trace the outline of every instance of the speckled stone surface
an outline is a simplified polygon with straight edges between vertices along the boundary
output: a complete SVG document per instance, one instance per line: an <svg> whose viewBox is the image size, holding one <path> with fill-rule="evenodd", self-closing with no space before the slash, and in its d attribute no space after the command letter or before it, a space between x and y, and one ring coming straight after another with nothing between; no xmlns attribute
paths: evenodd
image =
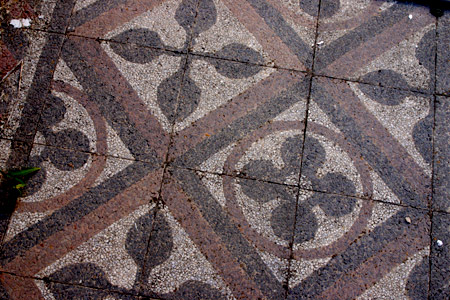
<svg viewBox="0 0 450 300"><path fill-rule="evenodd" d="M328 5L321 6L317 44L317 54L315 58L314 72L337 78L350 79L385 86L429 92L433 92L434 86L436 39L436 18L431 15L428 8L412 4L386 1L343 1L329 1Z"/></svg>
<svg viewBox="0 0 450 300"><path fill-rule="evenodd" d="M449 245L450 233L450 216L446 213L435 213L433 216L433 231L431 249L431 274L430 297L433 299L445 299L450 297L450 291L449 284L450 280L449 267L450 249Z"/></svg>
<svg viewBox="0 0 450 300"><path fill-rule="evenodd" d="M450 51L449 47L450 39L450 12L447 11L443 17L439 18L438 23L437 57L436 72L436 92L441 94L450 95Z"/></svg>
<svg viewBox="0 0 450 300"><path fill-rule="evenodd" d="M314 78L312 87L308 127L304 146L302 176L302 185L311 189L344 195L359 196L400 204L407 204L419 207L427 208L431 191L433 106L432 98L423 94L408 92L390 88L323 78Z"/></svg>
<svg viewBox="0 0 450 300"><path fill-rule="evenodd" d="M435 142L435 150L436 152L434 160L434 178L435 180L434 185L433 208L437 210L445 211L450 214L450 157L450 152L448 151L450 144L450 127L448 121L450 117L450 99L443 97L437 97L436 106Z"/></svg>
<svg viewBox="0 0 450 300"><path fill-rule="evenodd" d="M428 7L383 0L174 0L22 0L33 21L29 28L16 29L2 21L0 71L2 78L0 100L0 170L39 167L18 199L6 197L4 180L0 182L0 299L133 299L187 300L214 299L445 299L449 298L449 173L448 12L438 19L430 14Z"/></svg>

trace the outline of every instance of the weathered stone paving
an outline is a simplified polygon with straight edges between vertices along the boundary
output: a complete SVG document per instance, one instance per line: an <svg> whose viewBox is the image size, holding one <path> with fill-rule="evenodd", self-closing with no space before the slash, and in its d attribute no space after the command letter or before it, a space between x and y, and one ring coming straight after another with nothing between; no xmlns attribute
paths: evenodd
<svg viewBox="0 0 450 300"><path fill-rule="evenodd" d="M30 166L42 169L30 180L12 215L1 211L0 299L448 299L450 295L450 43L450 12L436 19L425 6L380 0L145 0L30 0L11 12L10 18L31 18L31 27L13 28L6 19L2 24L0 72L3 77L0 111L0 165L3 170Z"/></svg>

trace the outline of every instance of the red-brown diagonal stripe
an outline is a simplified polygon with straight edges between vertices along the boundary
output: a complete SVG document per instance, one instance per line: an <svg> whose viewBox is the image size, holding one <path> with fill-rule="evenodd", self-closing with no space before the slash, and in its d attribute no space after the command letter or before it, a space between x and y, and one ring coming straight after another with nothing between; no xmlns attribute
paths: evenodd
<svg viewBox="0 0 450 300"><path fill-rule="evenodd" d="M169 140L169 134L163 129L158 120L149 110L144 103L139 97L136 92L130 85L126 79L117 68L115 64L105 52L99 43L93 40L89 39L75 37L71 37L72 41L77 44L82 58L93 68L99 80L101 81L114 92L115 98L121 105L128 116L135 126L151 145L161 159L166 155L167 147Z"/></svg>
<svg viewBox="0 0 450 300"><path fill-rule="evenodd" d="M108 11L76 28L73 34L95 37L102 37L112 30L124 23L128 22L139 15L148 10L150 10L164 2L164 0L131 0Z"/></svg>
<svg viewBox="0 0 450 300"><path fill-rule="evenodd" d="M26 299L41 300L45 300L40 291L36 285L33 279L29 278L11 275L6 273L0 274L0 279L8 294L11 300L22 300Z"/></svg>
<svg viewBox="0 0 450 300"><path fill-rule="evenodd" d="M18 256L2 269L18 274L22 274L32 276L57 260L112 224L125 217L134 211L141 205L149 204L153 199L157 197L159 191L162 173L161 168L145 176L145 177L106 203L82 218L78 221L69 225L46 240L30 249L21 256Z"/></svg>
<svg viewBox="0 0 450 300"><path fill-rule="evenodd" d="M426 222L423 218L418 225L410 226L410 230L405 235L389 243L374 256L369 259L362 264L355 271L345 274L330 287L321 294L317 299L336 299L337 296L341 299L355 299L365 291L369 287L373 285L387 274L398 264L402 263L411 256L428 245L430 241Z"/></svg>
<svg viewBox="0 0 450 300"><path fill-rule="evenodd" d="M365 43L348 52L319 72L335 77L350 76L367 65L379 56L398 44L410 35L420 30L424 27L436 21L429 14L413 14L413 21L407 16L394 25Z"/></svg>
<svg viewBox="0 0 450 300"><path fill-rule="evenodd" d="M295 83L301 81L305 75L283 70L278 70L267 78L259 82L243 93L237 96L224 105L204 116L185 129L177 133L171 150L171 158L176 157L181 155L199 143L208 138L209 135L213 135L236 120L246 115L252 110L254 110L277 95L282 91L287 89Z"/></svg>
<svg viewBox="0 0 450 300"><path fill-rule="evenodd" d="M409 154L404 148L382 125L367 109L347 84L346 82L321 78L317 78L320 83L335 99L341 108L357 123L359 128L374 144L380 151L384 152L390 163L404 178L408 182L410 186L415 188L420 194L425 195L429 193L429 189L425 185L429 184L430 178L424 173L422 169Z"/></svg>
<svg viewBox="0 0 450 300"><path fill-rule="evenodd" d="M185 194L180 186L171 177L163 189L162 193L164 201L170 211L204 255L221 276L231 290L236 299L266 299L254 282L250 279L237 261L227 249L220 239L214 232L207 221L203 217L198 207Z"/></svg>
<svg viewBox="0 0 450 300"><path fill-rule="evenodd" d="M237 18L258 41L266 52L274 62L278 66L295 69L300 69L304 70L305 66L300 62L295 53L293 53L273 31L266 23L264 19L258 14L250 4L245 1L223 0L224 3Z"/></svg>

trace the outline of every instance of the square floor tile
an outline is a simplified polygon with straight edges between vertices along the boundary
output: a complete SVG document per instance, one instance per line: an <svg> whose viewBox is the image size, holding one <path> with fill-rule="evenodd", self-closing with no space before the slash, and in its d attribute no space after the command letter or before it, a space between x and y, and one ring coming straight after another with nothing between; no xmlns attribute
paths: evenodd
<svg viewBox="0 0 450 300"><path fill-rule="evenodd" d="M450 279L450 229L450 216L445 213L433 213L433 225L431 249L431 274L430 297L433 299L446 299L450 297L450 289L449 285Z"/></svg>
<svg viewBox="0 0 450 300"><path fill-rule="evenodd" d="M215 173L221 173L284 183L296 184L298 179L303 130L309 82L310 78L301 73L262 67L224 60L192 56L189 61L178 106L177 121L174 128L174 139L169 158L175 166L187 167Z"/></svg>
<svg viewBox="0 0 450 300"><path fill-rule="evenodd" d="M431 142L433 115L433 104L430 97L423 94L369 85L317 77L313 83L311 100L309 108L307 132L303 157L302 180L301 186L307 188L339 194L368 197L385 201L418 207L427 207L431 191L431 167L432 153Z"/></svg>
<svg viewBox="0 0 450 300"><path fill-rule="evenodd" d="M435 40L436 34L435 17L431 15L426 7L397 2L375 1L331 1L332 4L322 5L319 23L319 31L317 40L318 46L315 63L314 72L337 78L348 79L385 86L424 91L430 93L434 92L435 56Z"/></svg>
<svg viewBox="0 0 450 300"><path fill-rule="evenodd" d="M88 270L93 277L106 273L97 283L104 286L98 286L91 283L91 287L108 288L116 287L117 290L137 290L134 281L139 265L137 251L145 251L151 226L143 228L136 220L149 213L157 201L162 178L162 170L142 162L103 156L46 146L36 145L33 149L30 161L36 161L35 165L41 168L27 183L27 187L12 216L1 253L2 269L17 274L40 277L63 276L66 272L78 274ZM130 227L133 231L134 237L129 237ZM136 238L139 234L143 235L139 243Z"/></svg>
<svg viewBox="0 0 450 300"><path fill-rule="evenodd" d="M318 9L318 1L288 1L258 0L243 1L217 0L201 0L199 4L197 23L203 26L195 31L192 42L192 52L203 55L256 64L261 64L299 70L307 70L311 69L314 42Z"/></svg>
<svg viewBox="0 0 450 300"><path fill-rule="evenodd" d="M233 295L236 299L264 297L271 299L279 299L284 296L295 211L297 188L284 185L174 168L167 173L162 190L163 209L159 212L161 217L161 229L155 229L154 247L150 246L149 258L158 258L157 267L155 261L146 280L150 295L164 298L169 293L178 293L191 285L205 288L209 285L215 287L199 293L221 293L223 298ZM164 260L158 260L165 253ZM194 284L192 280L203 281ZM164 230L166 237L160 236Z"/></svg>
<svg viewBox="0 0 450 300"><path fill-rule="evenodd" d="M447 11L444 16L438 19L437 52L436 77L436 92L442 94L450 95L450 50L448 45L450 44L450 12Z"/></svg>
<svg viewBox="0 0 450 300"><path fill-rule="evenodd" d="M429 242L430 221L426 211L369 200L364 200L331 194L307 191L303 190L300 194L296 220L293 256L290 266L289 289L288 299L327 298L350 299L400 299L408 297L415 299L426 299L428 290L429 272Z"/></svg>
<svg viewBox="0 0 450 300"><path fill-rule="evenodd" d="M449 124L450 116L450 98L442 97L436 97L436 113L434 135L434 149L435 153L434 160L434 182L433 209L450 212L450 150L450 128Z"/></svg>
<svg viewBox="0 0 450 300"><path fill-rule="evenodd" d="M52 93L47 102L35 142L60 147L117 156L124 158L141 160L160 165L165 157L169 143L169 136L173 122L177 98L182 80L185 56L171 52L129 44L110 42L97 42L91 39L70 37L64 45L62 57L57 66L52 87Z"/></svg>
<svg viewBox="0 0 450 300"><path fill-rule="evenodd" d="M128 1L121 0L107 1L91 1L77 0L70 24L69 31L78 36L98 38L139 45L167 49L179 52L186 52L192 37L192 31L201 30L202 24L196 24L195 19L197 7L197 0L186 1L176 0L163 1L165 0L145 1L138 0Z"/></svg>

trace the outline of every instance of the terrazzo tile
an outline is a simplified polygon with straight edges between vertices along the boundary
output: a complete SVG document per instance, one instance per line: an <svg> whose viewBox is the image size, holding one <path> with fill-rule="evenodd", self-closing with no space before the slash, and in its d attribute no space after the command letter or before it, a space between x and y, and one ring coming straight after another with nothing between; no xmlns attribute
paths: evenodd
<svg viewBox="0 0 450 300"><path fill-rule="evenodd" d="M298 237L306 237L305 232L312 232L309 238L298 239L298 243L294 243L289 282L290 289L288 299L320 298L333 299L427 299L429 276L429 242L430 221L426 211L402 207L390 204L303 190L300 194L296 230Z"/></svg>
<svg viewBox="0 0 450 300"><path fill-rule="evenodd" d="M303 158L302 179L301 185L306 188L339 194L368 197L389 202L426 208L431 194L431 166L432 154L431 145L433 114L432 100L427 95L375 86L317 77L313 82L307 134Z"/></svg>
<svg viewBox="0 0 450 300"><path fill-rule="evenodd" d="M85 266L96 275L99 268L89 265L95 263L105 272L111 283L108 287L126 288L132 290L133 286L132 282L123 282L135 276L137 271L136 262L137 258L126 254L134 249L134 242L126 242L128 231L139 217L147 214L157 200L161 181L162 171L149 164L112 157L107 157L47 146L35 145L31 154L30 162L41 168L28 182L26 192L19 200L10 222L2 250L3 269L19 274L29 276L46 277L63 268L82 270ZM18 251L18 247L22 247L22 236L27 236L29 253L25 254ZM146 240L135 247L145 251ZM147 230L142 228L148 236L152 224ZM28 260L17 265L14 262Z"/></svg>
<svg viewBox="0 0 450 300"><path fill-rule="evenodd" d="M450 204L449 200L450 190L450 160L449 145L450 141L448 121L450 117L450 99L443 97L436 97L436 113L434 135L434 149L435 153L434 160L434 190L432 207L436 210L450 212Z"/></svg>
<svg viewBox="0 0 450 300"><path fill-rule="evenodd" d="M109 0L46 1L27 0L36 15L31 28L16 30L9 26L2 26L0 68L1 75L15 68L3 82L0 109L0 167L40 166L11 215L3 214L4 235L0 253L0 299L63 299L72 298L125 299L286 299L448 299L446 190L447 98L439 96L446 93L446 16L437 20L429 14L428 8L392 1L304 0Z"/></svg>
<svg viewBox="0 0 450 300"><path fill-rule="evenodd" d="M99 43L93 40L72 36L65 44L62 53L62 59L58 62L52 87L52 93L47 102L35 142L48 145L95 153L113 155L123 158L140 160L160 165L167 151L173 116L170 106L177 101L177 95L180 88L185 60L185 56L170 52L132 45L109 42ZM141 76L146 76L143 81Z"/></svg>
<svg viewBox="0 0 450 300"><path fill-rule="evenodd" d="M236 62L192 56L189 61L178 106L178 112L174 129L175 135L169 158L174 166L186 167L209 172L228 174L283 183L295 183L299 174L301 145L309 81L309 77L300 73L248 65Z"/></svg>
<svg viewBox="0 0 450 300"><path fill-rule="evenodd" d="M331 1L322 6L319 23L318 46L314 70L315 74L321 74L337 78L349 79L378 85L423 91L431 93L434 89L435 59L435 38L436 26L435 17L430 14L428 8L421 6L396 2L361 0L363 1Z"/></svg>
<svg viewBox="0 0 450 300"><path fill-rule="evenodd" d="M450 43L450 12L446 11L443 17L438 18L437 44L437 51L436 74L436 92L441 94L450 95L450 50L448 46Z"/></svg>
<svg viewBox="0 0 450 300"><path fill-rule="evenodd" d="M202 0L199 7L197 19L200 24L208 24L192 38L192 52L208 56L256 64L261 64L305 71L311 68L318 7L318 1L309 1L305 6L304 1L262 1L258 0L244 1L214 0Z"/></svg>
<svg viewBox="0 0 450 300"><path fill-rule="evenodd" d="M150 271L148 282L155 285L149 289L170 286L164 292L171 292L176 285L184 286L182 281L192 279L205 281L220 291L224 298L257 298L263 295L270 299L278 299L284 297L289 255L289 244L292 237L292 227L294 220L296 193L295 187L256 181L175 168L169 170L162 189L162 200L165 206L160 213L165 218L166 234L174 242L155 238L155 244L158 239L162 243L154 248L156 253L166 253L166 261ZM172 265L188 271L179 273ZM173 281L163 280L168 276L172 276ZM152 246L148 257L156 257L152 253ZM265 190L266 194L261 194L261 189ZM155 232L163 231L155 228Z"/></svg>
<svg viewBox="0 0 450 300"><path fill-rule="evenodd" d="M450 252L449 248L450 234L450 216L445 213L433 213L433 225L431 249L431 275L430 294L430 298L435 299L447 299L450 295L450 290L449 285L450 279L449 264Z"/></svg>

